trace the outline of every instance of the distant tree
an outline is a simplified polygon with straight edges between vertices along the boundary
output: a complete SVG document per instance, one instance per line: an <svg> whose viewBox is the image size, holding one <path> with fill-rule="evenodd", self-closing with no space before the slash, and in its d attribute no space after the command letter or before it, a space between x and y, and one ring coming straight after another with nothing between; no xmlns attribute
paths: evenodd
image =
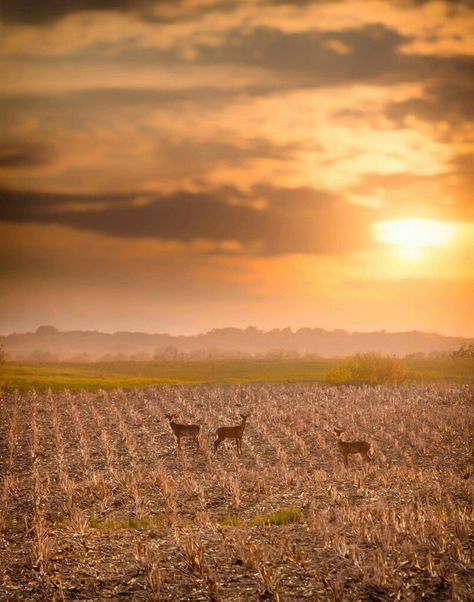
<svg viewBox="0 0 474 602"><path fill-rule="evenodd" d="M55 354L46 350L41 349L37 349L32 352L28 355L28 360L37 363L43 363L54 362L58 361L58 356Z"/></svg>
<svg viewBox="0 0 474 602"><path fill-rule="evenodd" d="M262 359L269 360L284 360L297 359L301 356L297 350L283 348L282 346L278 348L274 348L269 350L265 352L261 355Z"/></svg>
<svg viewBox="0 0 474 602"><path fill-rule="evenodd" d="M5 351L4 346L3 344L0 344L0 363L4 363L6 360L6 355Z"/></svg>
<svg viewBox="0 0 474 602"><path fill-rule="evenodd" d="M457 350L453 351L451 355L455 358L462 357L468 357L473 358L474 356L474 344L462 344Z"/></svg>
<svg viewBox="0 0 474 602"><path fill-rule="evenodd" d="M179 359L179 353L178 349L174 346L169 346L157 349L152 357L156 361L164 360L169 361L173 361Z"/></svg>
<svg viewBox="0 0 474 602"><path fill-rule="evenodd" d="M57 334L59 331L56 327L48 325L44 325L46 326L41 326L36 329L35 334L48 335Z"/></svg>

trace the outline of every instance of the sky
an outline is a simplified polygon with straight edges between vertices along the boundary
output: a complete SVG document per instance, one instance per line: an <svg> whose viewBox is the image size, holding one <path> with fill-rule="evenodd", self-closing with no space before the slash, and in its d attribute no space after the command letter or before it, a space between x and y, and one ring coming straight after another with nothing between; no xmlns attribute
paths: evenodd
<svg viewBox="0 0 474 602"><path fill-rule="evenodd" d="M2 0L0 7L0 209L1 333L26 332L48 323L61 329L122 330L191 334L224 327L318 327L353 331L420 330L458 336L474 336L474 168L472 159L474 122L474 9L471 1L291 0Z"/></svg>

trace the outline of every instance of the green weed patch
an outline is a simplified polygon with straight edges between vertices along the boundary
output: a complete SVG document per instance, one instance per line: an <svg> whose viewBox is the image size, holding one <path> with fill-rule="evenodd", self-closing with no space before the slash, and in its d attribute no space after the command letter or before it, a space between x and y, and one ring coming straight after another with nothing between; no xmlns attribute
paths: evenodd
<svg viewBox="0 0 474 602"><path fill-rule="evenodd" d="M254 525L285 525L303 521L303 513L301 509L296 507L288 507L286 508L281 508L275 512L263 515L259 515L253 518L252 523Z"/></svg>
<svg viewBox="0 0 474 602"><path fill-rule="evenodd" d="M147 516L142 518L134 517L110 518L103 520L99 520L95 518L91 518L88 525L92 528L102 530L109 530L132 529L139 530L163 527L169 525L170 521L168 518L155 518Z"/></svg>

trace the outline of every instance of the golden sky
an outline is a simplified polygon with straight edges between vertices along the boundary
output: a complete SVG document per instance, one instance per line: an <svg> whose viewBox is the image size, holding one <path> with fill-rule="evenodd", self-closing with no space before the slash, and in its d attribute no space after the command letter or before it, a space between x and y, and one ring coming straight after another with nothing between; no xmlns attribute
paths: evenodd
<svg viewBox="0 0 474 602"><path fill-rule="evenodd" d="M0 230L2 286L0 332L33 330L45 323L64 329L134 330L188 334L226 326L342 328L348 330L421 330L474 337L474 168L472 159L474 120L474 10L470 1L294 0L3 0L0 6Z"/></svg>

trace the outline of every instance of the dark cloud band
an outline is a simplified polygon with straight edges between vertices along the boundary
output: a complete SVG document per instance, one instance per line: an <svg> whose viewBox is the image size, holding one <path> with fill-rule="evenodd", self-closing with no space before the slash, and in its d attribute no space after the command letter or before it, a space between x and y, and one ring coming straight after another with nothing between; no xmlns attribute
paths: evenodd
<svg viewBox="0 0 474 602"><path fill-rule="evenodd" d="M67 15L84 11L143 11L150 7L169 6L175 8L181 4L181 0L40 0L3 0L0 4L0 18L6 21L33 24L46 24ZM321 3L321 0L263 0L261 4L266 4L302 6ZM223 11L233 8L238 2L227 0L221 0L221 2L216 1L214 5L208 6L205 1L201 8L204 12L213 8L217 8ZM472 0L444 0L448 6L462 5L467 6L472 6ZM422 5L432 0L411 0L413 5ZM188 6L187 11L192 13L197 9Z"/></svg>
<svg viewBox="0 0 474 602"><path fill-rule="evenodd" d="M6 21L33 24L45 24L72 13L87 11L105 11L109 10L124 11L138 10L154 3L149 0L38 0L3 0L0 4L0 18Z"/></svg>
<svg viewBox="0 0 474 602"><path fill-rule="evenodd" d="M367 209L350 205L326 193L304 189L267 189L259 191L259 198L265 192L269 205L264 209L256 209L242 201L238 204L222 199L229 190L222 193L194 194L180 192L169 196L151 199L147 202L134 203L134 195L121 195L106 197L50 194L46 193L3 191L0 209L0 218L5 221L59 224L75 228L99 232L107 235L128 238L149 237L186 242L201 239L217 242L227 240L238 241L245 252L245 246L257 242L262 254L298 253L325 254L349 252L368 244L367 232L372 216ZM74 206L81 202L80 211Z"/></svg>

